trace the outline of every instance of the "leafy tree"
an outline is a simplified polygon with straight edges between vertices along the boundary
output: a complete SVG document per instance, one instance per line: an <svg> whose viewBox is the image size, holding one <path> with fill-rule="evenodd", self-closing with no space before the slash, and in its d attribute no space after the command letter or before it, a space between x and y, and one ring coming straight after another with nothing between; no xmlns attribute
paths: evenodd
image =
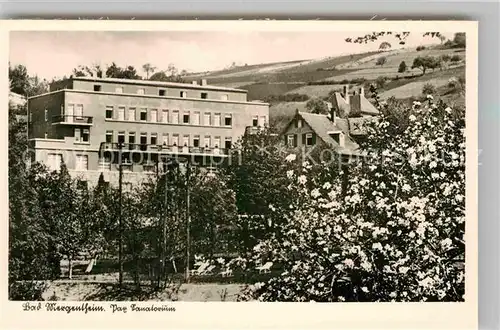
<svg viewBox="0 0 500 330"><path fill-rule="evenodd" d="M435 95L437 93L437 89L436 88L433 84L429 83L427 83L423 86L422 93L422 94L427 95Z"/></svg>
<svg viewBox="0 0 500 330"><path fill-rule="evenodd" d="M147 63L142 66L143 70L146 74L146 79L149 79L149 74L154 72L156 69L157 68L153 66L149 63Z"/></svg>
<svg viewBox="0 0 500 330"><path fill-rule="evenodd" d="M182 70L180 74L178 70L173 64L169 64L169 65L166 71L159 71L153 74L149 79L150 80L155 81L176 82L181 83L185 82L183 78L183 76L187 74L186 70Z"/></svg>
<svg viewBox="0 0 500 330"><path fill-rule="evenodd" d="M398 41L400 45L404 45L406 43L406 39L410 34L410 32L401 32L385 31L383 32L374 32L353 38L351 37L345 39L346 42L351 43L364 43L373 42L377 41L380 37L388 36L392 36ZM442 34L439 32L424 32L423 37L429 36L433 38L439 38Z"/></svg>
<svg viewBox="0 0 500 330"><path fill-rule="evenodd" d="M252 247L259 239L273 234L273 229L278 227L279 223L269 223L269 216L274 212L288 209L290 204L295 198L293 192L287 189L289 179L285 171L294 165L285 159L285 148L280 144L277 136L268 128L255 134L246 134L231 151L231 162L225 170L228 176L228 188L235 192L236 204L239 216L236 228L240 248L244 251Z"/></svg>
<svg viewBox="0 0 500 330"><path fill-rule="evenodd" d="M29 87L29 76L26 67L22 65L17 65L13 67L9 65L9 70L10 90L15 93L22 95L27 95Z"/></svg>
<svg viewBox="0 0 500 330"><path fill-rule="evenodd" d="M441 44L443 44L445 42L446 38L444 35L439 35L438 37L439 39Z"/></svg>
<svg viewBox="0 0 500 330"><path fill-rule="evenodd" d="M387 77L383 76L379 76L375 81L376 86L380 89L384 87L387 81Z"/></svg>
<svg viewBox="0 0 500 330"><path fill-rule="evenodd" d="M36 280L52 279L57 277L59 273L59 263L51 254L51 233L47 229L38 200L37 192L32 179L33 175L43 175L44 171L43 167L31 167L28 171L26 155L27 146L26 129L26 123L17 121L16 116L9 111L9 156L9 242L9 283L12 284L16 281L23 280L27 281Z"/></svg>
<svg viewBox="0 0 500 330"><path fill-rule="evenodd" d="M388 42L385 41L381 43L379 47L379 50L384 50L389 49L391 48L391 44Z"/></svg>
<svg viewBox="0 0 500 330"><path fill-rule="evenodd" d="M377 65L383 66L387 61L387 58L383 56L381 57L379 57L376 62L376 66Z"/></svg>
<svg viewBox="0 0 500 330"><path fill-rule="evenodd" d="M311 98L306 104L306 108L312 112L310 113L321 114L328 114L329 111L328 106L326 102L319 98Z"/></svg>
<svg viewBox="0 0 500 330"><path fill-rule="evenodd" d="M457 33L456 32L453 39L453 43L454 43L456 47L461 48L465 48L466 46L466 37L465 33L461 32Z"/></svg>
<svg viewBox="0 0 500 330"><path fill-rule="evenodd" d="M451 62L459 62L461 59L462 58L458 55L453 55L450 59Z"/></svg>
<svg viewBox="0 0 500 330"><path fill-rule="evenodd" d="M236 197L233 191L228 188L225 176L220 173L209 175L205 173L200 173L191 179L191 223L190 227L192 240L193 244L192 249L193 252L206 255L211 259L215 253L224 253L233 252L239 249L235 240L234 234L236 226L237 213L236 204Z"/></svg>
<svg viewBox="0 0 500 330"><path fill-rule="evenodd" d="M132 66L127 66L124 68L118 67L115 62L112 62L112 64L106 68L106 77L112 78L127 79L141 79L141 78L137 73L136 69Z"/></svg>
<svg viewBox="0 0 500 330"><path fill-rule="evenodd" d="M37 95L45 93L49 91L49 87L48 83L45 79L41 80L38 76L30 76L27 71L26 67L22 65L17 65L13 67L9 65L9 73L10 91L25 96L30 96Z"/></svg>
<svg viewBox="0 0 500 330"><path fill-rule="evenodd" d="M291 174L293 183L289 188L301 195L289 210L274 214L280 221L279 233L258 242L247 256L241 256L234 264L253 266L256 260L271 261L280 267L280 271L270 279L247 288L242 298L266 301L463 301L465 248L464 242L465 216L465 146L464 139L465 113L463 109L452 109L441 103L435 104L430 97L424 105L416 101L410 109L402 103L390 103L388 107L405 106L407 126L403 129L393 129L393 120L386 117L384 108L379 119L366 126L368 138L362 147L371 156L362 163L354 163L350 171L349 187L347 196L342 196L339 189L340 183L336 177L319 177L316 172L310 173L307 165ZM391 109L388 113L398 113L400 109ZM329 164L322 167L325 171L330 168Z"/></svg>
<svg viewBox="0 0 500 330"><path fill-rule="evenodd" d="M434 70L434 69L439 67L441 62L436 57L430 56L419 56L414 59L412 66L412 69L415 68L421 69L424 75L426 71L428 69L430 69Z"/></svg>
<svg viewBox="0 0 500 330"><path fill-rule="evenodd" d="M406 61L402 61L399 66L398 69L398 73L403 73L407 71L407 66L405 62Z"/></svg>

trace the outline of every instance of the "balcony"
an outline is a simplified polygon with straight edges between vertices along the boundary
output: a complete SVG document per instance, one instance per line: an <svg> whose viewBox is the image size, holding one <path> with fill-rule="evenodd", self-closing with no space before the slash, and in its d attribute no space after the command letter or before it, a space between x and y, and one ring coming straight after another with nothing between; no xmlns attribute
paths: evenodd
<svg viewBox="0 0 500 330"><path fill-rule="evenodd" d="M93 124L93 117L89 116L66 115L65 115L58 115L52 117L52 124L73 125L92 126Z"/></svg>
<svg viewBox="0 0 500 330"><path fill-rule="evenodd" d="M202 156L225 157L229 154L229 149L209 147L201 147L187 146L181 147L174 145L160 145L138 144L106 142L105 142L100 145L100 151L118 152L121 150L124 154L125 152L142 153L147 153L163 155L187 155Z"/></svg>

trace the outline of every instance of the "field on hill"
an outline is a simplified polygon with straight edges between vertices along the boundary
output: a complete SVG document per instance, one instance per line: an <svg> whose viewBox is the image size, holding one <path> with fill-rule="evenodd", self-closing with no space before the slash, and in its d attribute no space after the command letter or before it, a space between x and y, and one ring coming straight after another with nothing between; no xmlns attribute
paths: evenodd
<svg viewBox="0 0 500 330"><path fill-rule="evenodd" d="M329 92L333 90L342 90L342 89L344 85L340 84L333 84L331 85L310 85L302 86L298 88L288 91L287 94L295 93L299 94L303 94L307 95L312 98L313 97L318 97L320 98L328 96Z"/></svg>

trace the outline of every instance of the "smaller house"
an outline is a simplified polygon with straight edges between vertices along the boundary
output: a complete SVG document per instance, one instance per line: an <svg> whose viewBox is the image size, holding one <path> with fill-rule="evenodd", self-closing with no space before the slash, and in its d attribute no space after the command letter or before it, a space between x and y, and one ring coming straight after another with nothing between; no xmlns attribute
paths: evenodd
<svg viewBox="0 0 500 330"><path fill-rule="evenodd" d="M359 88L359 94L355 92L349 95L349 86L345 85L343 94L336 92L333 96L331 102L328 102L329 114L314 114L297 110L295 115L282 132L283 143L287 146L293 148L310 148L319 145L324 145L332 148L337 154L346 155L359 155L361 152L358 142L366 136L365 123L374 119L379 113L376 107L372 105L364 95L364 87Z"/></svg>
<svg viewBox="0 0 500 330"><path fill-rule="evenodd" d="M364 87L360 87L357 92L355 91L351 94L349 94L349 85L345 85L343 88L343 93L335 92L331 100L332 106L333 111L340 117L344 118L353 117L367 117L376 116L380 114L378 110L365 96Z"/></svg>
<svg viewBox="0 0 500 330"><path fill-rule="evenodd" d="M286 127L282 134L284 143L291 148L301 147L305 149L319 145L323 145L331 147L338 153L343 154L354 154L359 148L358 144L352 139L349 133L349 125L347 119L339 118L334 116L332 121L331 115L315 114L297 111L295 116Z"/></svg>

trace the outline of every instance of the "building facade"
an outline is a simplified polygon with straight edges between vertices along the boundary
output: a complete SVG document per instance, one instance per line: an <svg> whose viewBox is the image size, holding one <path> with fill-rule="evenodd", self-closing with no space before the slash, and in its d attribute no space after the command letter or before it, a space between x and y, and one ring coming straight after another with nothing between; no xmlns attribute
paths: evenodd
<svg viewBox="0 0 500 330"><path fill-rule="evenodd" d="M28 98L30 148L32 152L32 160L41 162L56 171L63 161L70 172L95 185L101 173L105 174L105 181L116 182L120 162L124 171L124 181L134 182L153 172L165 155L188 157L193 163L205 166L215 166L224 162L232 145L244 134L247 126L266 126L269 118L269 104L260 102L248 102L246 90L207 85L206 80L190 84L107 78L77 77L51 84L49 93Z"/></svg>

